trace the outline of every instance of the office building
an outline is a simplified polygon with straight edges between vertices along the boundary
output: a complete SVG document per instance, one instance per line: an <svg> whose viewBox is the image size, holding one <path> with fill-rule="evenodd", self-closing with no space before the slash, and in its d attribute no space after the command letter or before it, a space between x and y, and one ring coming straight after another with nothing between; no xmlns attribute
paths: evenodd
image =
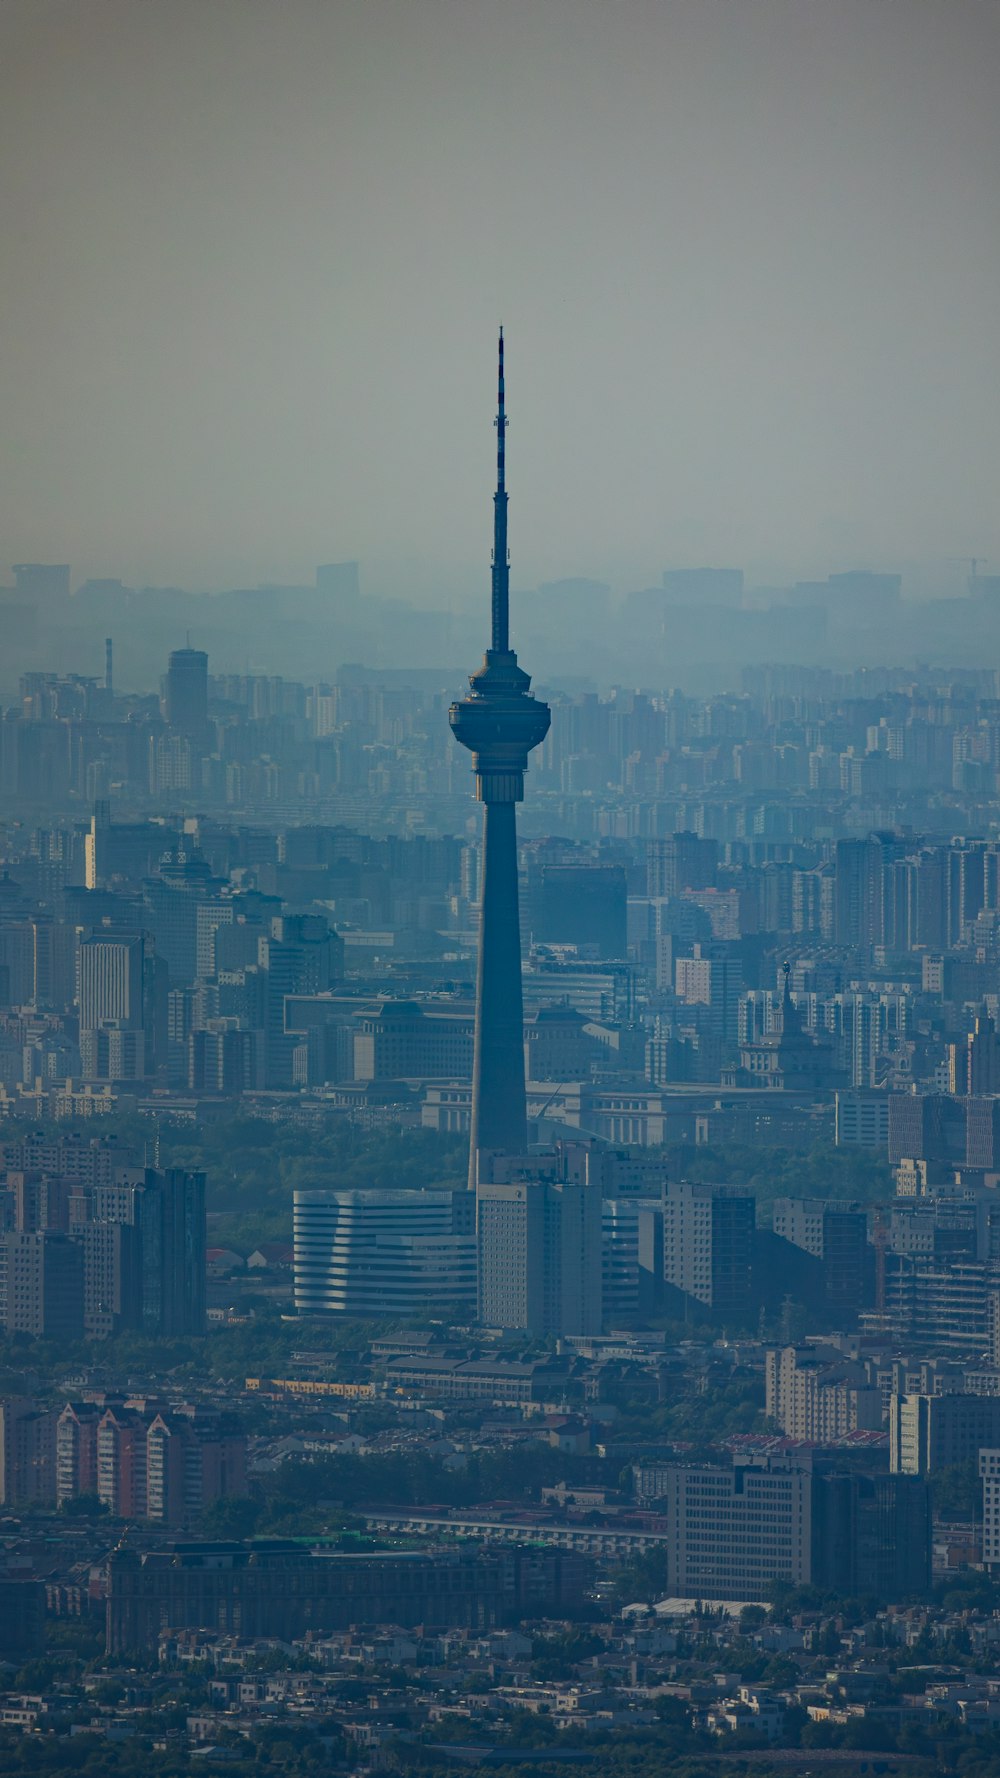
<svg viewBox="0 0 1000 1778"><path fill-rule="evenodd" d="M822 1462L814 1469L812 1515L812 1582L819 1588L846 1596L871 1596L883 1602L927 1597L932 1577L932 1502L929 1484L920 1477L854 1470L838 1471L832 1458L828 1469Z"/></svg>
<svg viewBox="0 0 1000 1778"><path fill-rule="evenodd" d="M711 1600L754 1601L768 1599L776 1582L798 1587L812 1580L812 1479L809 1473L779 1459L733 1463L732 1467L667 1465L663 1473L662 1493L656 1503L673 1529L667 1550L666 1595Z"/></svg>
<svg viewBox="0 0 1000 1778"><path fill-rule="evenodd" d="M413 1001L386 1001L375 1012L358 1016L353 1037L353 1075L359 1081L418 1079L470 1079L472 1070L473 1026L469 1018L423 1007Z"/></svg>
<svg viewBox="0 0 1000 1778"><path fill-rule="evenodd" d="M533 937L536 942L575 946L587 954L601 958L624 958L627 948L627 882L625 870L622 866L566 863L542 865L536 896Z"/></svg>
<svg viewBox="0 0 1000 1778"><path fill-rule="evenodd" d="M505 467L504 361L502 330L499 347L497 438L498 445L492 576L491 642L479 671L470 678L470 696L451 706L450 721L456 740L472 751L478 798L484 805L481 904L470 1142L470 1186L474 1186L478 1150L524 1152L527 1141L515 804L522 799L529 752L543 741L550 725L549 707L530 696L530 678L519 666L509 640L509 577Z"/></svg>
<svg viewBox="0 0 1000 1778"><path fill-rule="evenodd" d="M121 1322L155 1335L182 1336L205 1332L206 1242L205 1174L175 1169L147 1170L95 1188L90 1220L97 1224L123 1224L129 1232L118 1248L124 1274L116 1286ZM98 1248L98 1261L102 1267L109 1264L105 1248Z"/></svg>
<svg viewBox="0 0 1000 1778"><path fill-rule="evenodd" d="M837 1147L859 1147L884 1150L888 1149L889 1131L889 1097L887 1093L871 1089L838 1090L835 1095L835 1143Z"/></svg>
<svg viewBox="0 0 1000 1778"><path fill-rule="evenodd" d="M266 1083L271 1088L287 1088L293 1084L297 1036L286 1027L286 1001L292 995L314 995L328 991L342 977L344 944L321 914L273 917L267 933L258 939L258 965L264 973L263 994L264 1056Z"/></svg>
<svg viewBox="0 0 1000 1778"><path fill-rule="evenodd" d="M669 1180L663 1189L658 1212L662 1227L662 1275L664 1283L718 1314L746 1312L751 1307L756 1218L756 1198L737 1187Z"/></svg>
<svg viewBox="0 0 1000 1778"><path fill-rule="evenodd" d="M966 1152L966 1113L964 1100L941 1093L890 1093L889 1106L888 1157L890 1165L898 1165L903 1159L935 1161L957 1165L963 1164Z"/></svg>
<svg viewBox="0 0 1000 1778"><path fill-rule="evenodd" d="M141 1555L127 1548L114 1554L109 1561L106 1652L117 1656L154 1651L163 1626L238 1635L247 1644L264 1637L288 1642L307 1634L326 1635L358 1625L388 1624L441 1630L482 1629L531 1617L564 1615L579 1605L588 1573L584 1559L565 1551L516 1549L413 1551L377 1551L358 1555L305 1549L293 1541L272 1540L260 1546L189 1544Z"/></svg>
<svg viewBox="0 0 1000 1778"><path fill-rule="evenodd" d="M731 1467L664 1465L649 1470L655 1501L673 1529L667 1544L667 1593L684 1598L751 1602L769 1600L776 1582L792 1586L811 1584L842 1595L872 1594L887 1602L926 1592L931 1579L931 1506L928 1485L918 1477L838 1471L834 1459L802 1462L783 1456L736 1459Z"/></svg>
<svg viewBox="0 0 1000 1778"><path fill-rule="evenodd" d="M890 1404L890 1468L894 1473L920 1475L976 1460L981 1449L1000 1445L1000 1396L950 1392L941 1394L893 1393Z"/></svg>
<svg viewBox="0 0 1000 1778"><path fill-rule="evenodd" d="M648 1309L654 1299L654 1283L651 1272L642 1264L640 1231L644 1217L659 1212L659 1197L626 1195L603 1198L602 1207L602 1306L605 1326L610 1329L627 1326Z"/></svg>
<svg viewBox="0 0 1000 1778"><path fill-rule="evenodd" d="M775 1235L813 1256L821 1262L825 1300L829 1306L858 1311L865 1303L871 1273L866 1211L855 1206L832 1203L826 1200L780 1198L775 1200L772 1212L772 1224Z"/></svg>
<svg viewBox="0 0 1000 1778"><path fill-rule="evenodd" d="M478 1217L479 1320L488 1326L558 1336L601 1332L602 1320L602 1199L600 1187L590 1181L574 1150L568 1148L522 1156L479 1152L477 1184Z"/></svg>
<svg viewBox="0 0 1000 1778"><path fill-rule="evenodd" d="M194 741L205 739L208 721L208 655L201 650L185 648L171 653L164 683L163 714L169 729Z"/></svg>
<svg viewBox="0 0 1000 1778"><path fill-rule="evenodd" d="M149 938L141 934L94 933L81 939L78 947L80 1046L84 1077L93 1080L125 1081L146 1079L155 1070L158 1010L157 993L160 984L154 947Z"/></svg>
<svg viewBox="0 0 1000 1778"><path fill-rule="evenodd" d="M1000 1093L1000 1039L993 1019L984 1015L975 1019L974 1027L962 1043L954 1043L949 1046L949 1092L959 1096L991 1096Z"/></svg>
<svg viewBox="0 0 1000 1778"><path fill-rule="evenodd" d="M476 1300L475 1202L470 1193L445 1190L349 1190L341 1191L299 1191L294 1194L294 1294L296 1313L303 1316L376 1316L405 1318L456 1309L471 1314Z"/></svg>

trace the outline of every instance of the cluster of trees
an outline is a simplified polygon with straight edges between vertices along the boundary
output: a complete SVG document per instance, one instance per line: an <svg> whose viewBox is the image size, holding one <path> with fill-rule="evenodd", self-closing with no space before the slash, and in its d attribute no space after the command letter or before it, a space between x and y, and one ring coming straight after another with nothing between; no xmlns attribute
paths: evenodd
<svg viewBox="0 0 1000 1778"><path fill-rule="evenodd" d="M262 1240L290 1239L292 1194L295 1189L461 1186L467 1171L467 1137L413 1127L365 1131L340 1118L315 1128L245 1116L235 1104L232 1115L194 1125L165 1116L158 1123L160 1164L205 1171L208 1208L225 1243L247 1253ZM893 1196L893 1181L886 1159L873 1151L839 1149L824 1143L807 1152L742 1144L702 1147L680 1144L661 1149L665 1167L673 1177L749 1187L764 1210L780 1195L807 1195L839 1200L870 1200ZM102 1120L98 1134L114 1134L141 1155L150 1145L150 1123L135 1116ZM14 1138L23 1127L13 1121L4 1128ZM63 1134L75 1126L64 1124L52 1128ZM94 1135L92 1124L81 1133Z"/></svg>
<svg viewBox="0 0 1000 1778"><path fill-rule="evenodd" d="M710 1452L731 1436L766 1429L764 1380L759 1374L728 1374L705 1381L686 1377L664 1398L660 1397L656 1379L637 1367L622 1367L614 1374L610 1368L602 1384L602 1399L618 1408L616 1435L625 1438L644 1438L675 1442L693 1448L698 1455Z"/></svg>
<svg viewBox="0 0 1000 1778"><path fill-rule="evenodd" d="M893 1197L896 1185L886 1157L878 1150L837 1148L825 1142L808 1151L735 1144L699 1147L680 1145L663 1151L671 1174L697 1182L735 1184L753 1191L760 1209L766 1209L779 1197L813 1197L838 1201L873 1201Z"/></svg>
<svg viewBox="0 0 1000 1778"><path fill-rule="evenodd" d="M365 1456L339 1455L302 1463L289 1462L260 1482L251 1498L218 1500L206 1509L199 1526L203 1534L214 1538L241 1538L256 1535L304 1535L335 1532L361 1522L354 1516L369 1506L406 1504L470 1507L484 1500L505 1499L522 1506L537 1499L541 1488L563 1481L582 1486L597 1480L599 1460L569 1456L540 1443L472 1454L463 1468L447 1470L435 1457L420 1449Z"/></svg>
<svg viewBox="0 0 1000 1778"><path fill-rule="evenodd" d="M292 1195L295 1190L384 1188L407 1189L462 1185L467 1167L467 1141L460 1137L417 1128L365 1131L339 1119L315 1130L239 1116L199 1125L164 1124L160 1149L162 1165L205 1171L207 1207L225 1244L248 1253L262 1240L290 1240Z"/></svg>

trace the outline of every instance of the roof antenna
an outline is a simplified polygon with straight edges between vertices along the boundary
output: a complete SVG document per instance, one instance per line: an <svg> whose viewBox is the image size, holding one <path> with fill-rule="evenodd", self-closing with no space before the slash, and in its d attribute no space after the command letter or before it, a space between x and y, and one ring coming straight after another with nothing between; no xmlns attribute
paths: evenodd
<svg viewBox="0 0 1000 1778"><path fill-rule="evenodd" d="M492 563L492 650L501 653L509 653L509 558L507 540L507 509L508 499L505 487L505 433L506 429L504 379L504 347L502 324L499 331L498 358L498 411L495 423L497 431L497 488L494 497L494 545Z"/></svg>

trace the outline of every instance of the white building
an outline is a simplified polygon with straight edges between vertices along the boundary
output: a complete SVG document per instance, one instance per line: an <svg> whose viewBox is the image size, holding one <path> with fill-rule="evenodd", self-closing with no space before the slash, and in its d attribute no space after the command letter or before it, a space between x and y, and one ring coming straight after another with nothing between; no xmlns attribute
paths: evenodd
<svg viewBox="0 0 1000 1778"><path fill-rule="evenodd" d="M299 1191L294 1194L294 1293L296 1312L301 1315L406 1317L444 1311L458 1305L472 1310L476 1300L475 1196L465 1190L347 1190L343 1191Z"/></svg>

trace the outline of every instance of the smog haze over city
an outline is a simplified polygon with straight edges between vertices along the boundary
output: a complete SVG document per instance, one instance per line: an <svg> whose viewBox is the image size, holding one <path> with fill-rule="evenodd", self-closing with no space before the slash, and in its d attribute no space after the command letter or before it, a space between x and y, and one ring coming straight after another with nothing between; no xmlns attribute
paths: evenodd
<svg viewBox="0 0 1000 1778"><path fill-rule="evenodd" d="M1000 4L969 0L5 0L0 7L0 1573L0 1771L6 1777L446 1778L468 1765L550 1778L580 1764L600 1778L1000 1776L1000 166Z"/></svg>
<svg viewBox="0 0 1000 1778"><path fill-rule="evenodd" d="M746 568L749 584L786 584L860 566L905 572L907 596L964 591L962 556L1000 556L996 499L999 245L997 77L1000 12L981 1L626 0L626 4L359 0L155 0L7 0L3 10L3 462L0 532L16 560L70 560L76 577L203 589L310 582L317 561L358 558L368 590L464 614L481 588L491 336L499 319L508 326L516 467L515 589L576 575L606 580L618 595L658 581L663 568L718 562Z"/></svg>

